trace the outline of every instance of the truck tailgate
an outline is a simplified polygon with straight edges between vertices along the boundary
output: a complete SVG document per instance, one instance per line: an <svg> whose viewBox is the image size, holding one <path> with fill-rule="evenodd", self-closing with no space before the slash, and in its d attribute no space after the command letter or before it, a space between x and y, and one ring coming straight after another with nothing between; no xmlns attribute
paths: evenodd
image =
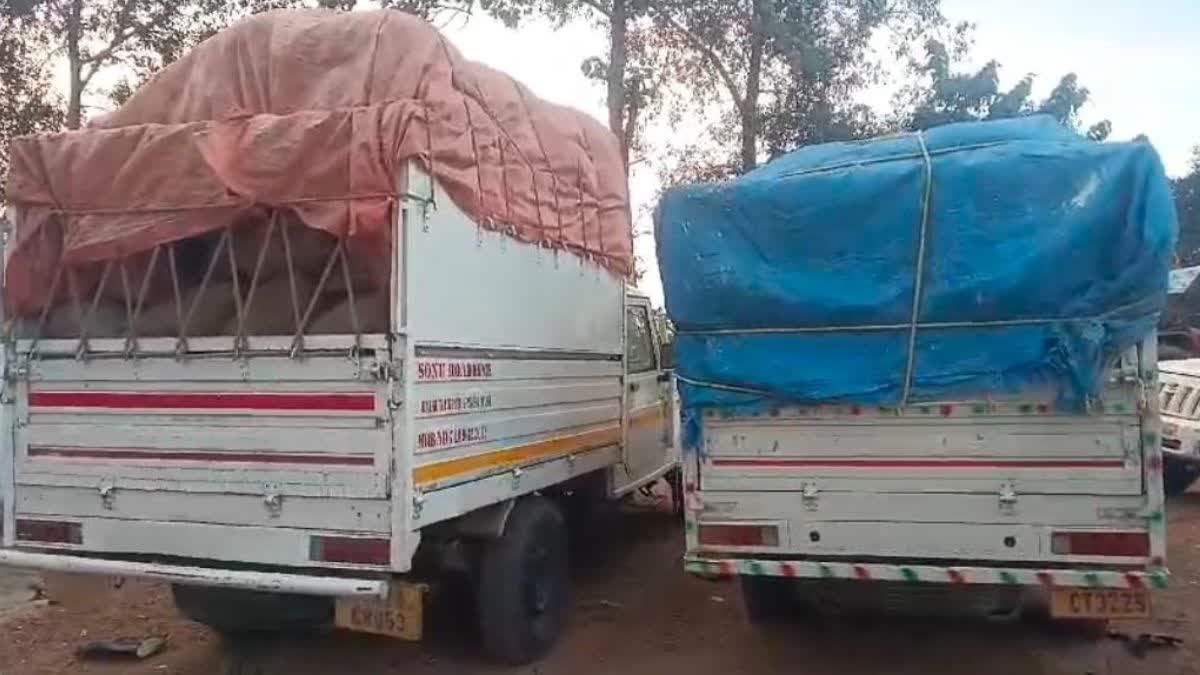
<svg viewBox="0 0 1200 675"><path fill-rule="evenodd" d="M227 355L178 359L168 358L45 359L26 364L16 386L15 507L19 540L22 521L60 518L81 524L83 549L167 554L212 558L232 557L249 562L301 562L228 550L239 537L264 549L277 529L389 532L388 483L392 431L388 413L386 387L368 376L343 352L294 360L282 355L233 360Z"/></svg>
<svg viewBox="0 0 1200 675"><path fill-rule="evenodd" d="M1012 483L1022 494L1070 494L1137 495L1143 492L1139 418L1132 407L1099 415L1056 414L1049 406L997 406L944 405L913 408L902 412L850 408L784 412L774 416L705 419L705 458L701 472L701 487L706 490L802 491L807 486L823 490L874 493L998 493L1002 483Z"/></svg>

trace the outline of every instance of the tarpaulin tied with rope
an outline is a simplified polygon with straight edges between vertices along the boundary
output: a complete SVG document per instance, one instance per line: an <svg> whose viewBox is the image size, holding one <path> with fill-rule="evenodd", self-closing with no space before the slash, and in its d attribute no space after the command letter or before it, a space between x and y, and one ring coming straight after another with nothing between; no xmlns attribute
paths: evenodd
<svg viewBox="0 0 1200 675"><path fill-rule="evenodd" d="M842 403L883 406L1034 395L1079 407L1100 391L1114 357L1151 333L1163 305L1177 225L1169 184L1154 148L1144 143L1099 143L1085 140L1044 116L1009 121L961 124L863 142L827 144L799 150L729 183L687 186L667 191L657 211L657 243L668 314L678 330L677 358L684 408L761 409L768 406Z"/></svg>
<svg viewBox="0 0 1200 675"><path fill-rule="evenodd" d="M386 271L393 208L406 190L404 172L410 159L420 162L480 226L504 232L517 239L589 258L620 276L632 271L632 239L625 174L616 139L597 121L579 112L540 100L509 77L463 58L430 24L397 11L352 12L274 11L249 18L210 38L152 78L124 106L77 131L21 137L12 143L8 197L16 214L15 242L9 247L5 286L9 311L28 316L42 310L56 265L76 266L149 253L154 247L251 221L266 227L263 209L283 210L302 225L331 234L359 256L386 258L377 268ZM96 274L80 274L78 284L96 284Z"/></svg>

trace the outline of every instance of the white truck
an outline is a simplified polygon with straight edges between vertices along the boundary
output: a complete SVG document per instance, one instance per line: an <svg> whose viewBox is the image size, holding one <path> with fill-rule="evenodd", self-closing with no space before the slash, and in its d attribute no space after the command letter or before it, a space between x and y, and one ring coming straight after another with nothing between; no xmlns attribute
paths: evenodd
<svg viewBox="0 0 1200 675"><path fill-rule="evenodd" d="M658 207L656 233L668 315L675 325L685 487L687 569L701 576L739 576L751 618L768 617L797 596L854 610L868 607L1013 615L1025 609L1047 609L1054 618L1086 621L1150 616L1151 591L1168 581L1155 326L1163 309L1177 226L1162 162L1147 144L1101 144L1082 139L1047 117L951 125L922 132L801 148L734 180L668 189Z"/></svg>
<svg viewBox="0 0 1200 675"><path fill-rule="evenodd" d="M703 452L684 456L684 481L687 542L686 569L706 578L740 576L748 613L755 620L771 618L800 594L853 608L882 600L915 610L964 611L1008 615L1048 602L1053 617L1099 619L1148 616L1151 589L1165 586L1165 522L1155 385L1154 339L1127 353L1113 368L1109 386L1089 415L1057 410L1048 400L965 400L897 409L860 406L783 406L762 416L738 417L715 411L702 414ZM862 582L882 582L897 594L853 593L880 587Z"/></svg>
<svg viewBox="0 0 1200 675"><path fill-rule="evenodd" d="M1169 275L1167 307L1159 326L1159 401L1163 423L1162 438L1164 491L1168 497L1185 492L1200 476L1200 399L1200 359L1195 358L1199 333L1192 326L1195 320L1195 281L1200 272L1200 266L1173 269Z"/></svg>
<svg viewBox="0 0 1200 675"><path fill-rule="evenodd" d="M149 338L90 327L53 338L26 337L28 326L6 341L0 467L3 534L0 564L60 572L157 579L172 584L177 605L186 615L224 631L330 624L415 640L422 635L423 591L445 573L469 572L474 580L482 639L491 655L511 663L534 660L555 642L567 607L567 530L561 500L619 498L678 469L674 447L672 382L660 356L660 329L646 297L631 292L619 277L582 257L522 242L476 225L415 162L393 228L392 282L383 316L371 318L361 296L355 325L383 324L381 331L356 334L248 334L244 330ZM202 283L219 290L232 268L224 263L230 239L221 235ZM180 307L180 321L205 313L205 290ZM302 302L258 310L310 315ZM298 226L271 229L293 230L282 254L296 254ZM96 313L97 301L81 303L81 326ZM173 263L186 242L160 248ZM239 303L237 325L247 324L253 314ZM322 282L339 274L331 256Z"/></svg>
<svg viewBox="0 0 1200 675"><path fill-rule="evenodd" d="M1183 493L1200 477L1200 359L1191 358L1159 362L1160 383L1159 392L1160 407L1163 420L1162 449L1164 457L1163 476L1164 489L1167 495L1171 496Z"/></svg>

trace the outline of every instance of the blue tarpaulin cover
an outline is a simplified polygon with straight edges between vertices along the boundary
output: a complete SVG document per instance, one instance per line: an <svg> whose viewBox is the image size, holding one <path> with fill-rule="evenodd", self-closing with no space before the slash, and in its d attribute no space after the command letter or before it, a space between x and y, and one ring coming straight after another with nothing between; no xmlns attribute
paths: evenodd
<svg viewBox="0 0 1200 675"><path fill-rule="evenodd" d="M703 406L746 410L766 405L846 403L880 406L1035 395L1078 407L1100 391L1111 359L1152 332L1164 302L1177 225L1169 184L1155 150L1147 143L1099 143L1084 139L1045 116L949 125L925 132L800 149L730 182L674 188L665 194L656 212L657 249L668 315L677 328L676 361L685 416Z"/></svg>

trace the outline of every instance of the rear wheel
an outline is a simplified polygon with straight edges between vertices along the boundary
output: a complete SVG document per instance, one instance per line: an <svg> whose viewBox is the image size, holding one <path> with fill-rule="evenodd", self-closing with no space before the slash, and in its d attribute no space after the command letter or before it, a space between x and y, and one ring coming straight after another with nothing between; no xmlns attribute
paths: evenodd
<svg viewBox="0 0 1200 675"><path fill-rule="evenodd" d="M671 491L672 501L672 508L673 514L677 517L682 517L684 514L684 506L683 483L682 469L679 466L670 470L666 475L666 479Z"/></svg>
<svg viewBox="0 0 1200 675"><path fill-rule="evenodd" d="M1167 496L1174 496L1184 493L1200 476L1200 464L1173 459L1168 455L1164 458L1163 473L1163 481L1164 491Z"/></svg>
<svg viewBox="0 0 1200 675"><path fill-rule="evenodd" d="M757 577L743 576L740 580L743 601L748 619L752 623L762 623L777 619L794 609L794 587L789 579L773 577Z"/></svg>
<svg viewBox="0 0 1200 675"><path fill-rule="evenodd" d="M567 555L567 535L563 516L553 503L543 497L530 497L517 502L509 516L504 534L486 544L480 565L477 603L483 647L494 658L515 665L527 664L545 655L559 638L564 624L569 594L569 577Z"/></svg>

